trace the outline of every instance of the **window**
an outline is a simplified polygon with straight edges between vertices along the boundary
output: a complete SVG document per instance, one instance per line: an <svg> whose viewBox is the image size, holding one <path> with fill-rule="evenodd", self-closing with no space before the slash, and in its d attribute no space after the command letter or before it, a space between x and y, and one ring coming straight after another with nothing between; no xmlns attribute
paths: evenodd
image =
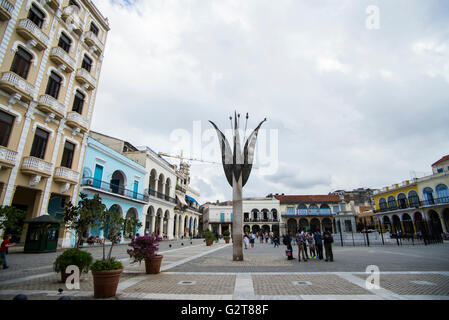
<svg viewBox="0 0 449 320"><path fill-rule="evenodd" d="M287 207L287 214L292 215L296 214L295 213L295 208L293 207Z"/></svg>
<svg viewBox="0 0 449 320"><path fill-rule="evenodd" d="M29 10L27 18L30 20L40 28L42 28L42 26L44 19L45 16L44 13L33 4Z"/></svg>
<svg viewBox="0 0 449 320"><path fill-rule="evenodd" d="M73 158L75 149L75 145L67 141L66 140L62 157L61 166L64 167L71 169L72 165Z"/></svg>
<svg viewBox="0 0 449 320"><path fill-rule="evenodd" d="M60 76L53 72L51 72L47 85L46 91L45 93L55 98L56 99L58 99L59 92L62 80Z"/></svg>
<svg viewBox="0 0 449 320"><path fill-rule="evenodd" d="M6 147L7 147L11 131L12 131L13 124L15 117L12 116L4 112L0 111L0 145Z"/></svg>
<svg viewBox="0 0 449 320"><path fill-rule="evenodd" d="M91 60L87 55L84 55L82 63L82 66L80 66L89 72L91 71L92 62L92 58Z"/></svg>
<svg viewBox="0 0 449 320"><path fill-rule="evenodd" d="M59 48L60 47L68 53L69 53L71 44L72 40L68 37L63 33L61 33L58 44Z"/></svg>
<svg viewBox="0 0 449 320"><path fill-rule="evenodd" d="M36 157L37 158L44 159L46 148L47 143L49 134L45 131L40 129L41 128L36 128L36 130L31 150L30 156Z"/></svg>
<svg viewBox="0 0 449 320"><path fill-rule="evenodd" d="M20 47L18 47L18 49L14 57L10 71L14 72L15 73L24 79L26 79L28 75L30 64L31 66L32 55Z"/></svg>
<svg viewBox="0 0 449 320"><path fill-rule="evenodd" d="M333 211L334 213L338 213L339 211L339 206L333 206Z"/></svg>
<svg viewBox="0 0 449 320"><path fill-rule="evenodd" d="M439 168L438 170L437 168L437 173L442 173L443 172L443 168Z"/></svg>
<svg viewBox="0 0 449 320"><path fill-rule="evenodd" d="M94 25L96 24L91 23L90 26L90 31L92 31L98 38L99 29Z"/></svg>
<svg viewBox="0 0 449 320"><path fill-rule="evenodd" d="M84 103L85 95L83 94L77 90L75 94L74 100L72 108L72 111L74 111L80 114L82 114L83 105Z"/></svg>

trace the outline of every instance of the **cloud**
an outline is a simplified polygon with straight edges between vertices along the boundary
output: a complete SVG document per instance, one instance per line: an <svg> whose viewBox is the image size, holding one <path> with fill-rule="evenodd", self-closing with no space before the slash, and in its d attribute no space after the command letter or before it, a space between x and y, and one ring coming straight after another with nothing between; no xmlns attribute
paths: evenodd
<svg viewBox="0 0 449 320"><path fill-rule="evenodd" d="M376 1L380 14L380 30L368 30L365 25L367 7L373 1L301 1L235 0L185 1L147 0L125 1L95 0L100 11L109 18L111 30L108 36L91 129L125 139L136 145L148 145L157 151L171 152L175 143L168 139L174 130L184 129L193 134L193 122L201 120L202 131L210 127L206 120L213 120L224 130L230 127L228 117L236 110L250 114L249 128L267 116L264 128L278 130L279 168L277 174L263 175L254 170L243 195L262 196L271 193L327 193L336 189L348 189L362 187L381 187L409 178L410 171L430 171L430 165L449 151L449 114L447 110L449 71L448 57L449 13L447 2L410 0L405 2ZM230 200L232 194L220 166L197 163L192 170L192 183L201 193L201 201ZM183 152L188 155L192 150L186 145Z"/></svg>

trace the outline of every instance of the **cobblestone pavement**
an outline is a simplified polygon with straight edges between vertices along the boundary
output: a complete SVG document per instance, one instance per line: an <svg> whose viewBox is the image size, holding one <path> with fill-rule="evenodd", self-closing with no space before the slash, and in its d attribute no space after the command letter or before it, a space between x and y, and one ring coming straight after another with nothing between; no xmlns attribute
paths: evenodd
<svg viewBox="0 0 449 320"><path fill-rule="evenodd" d="M290 300L313 299L449 299L449 245L444 245L421 247L334 247L334 262L311 260L305 262L294 260L288 261L284 255L285 247L274 248L268 244L256 244L255 248L245 250L245 261L232 262L232 245L218 244L208 247L199 241L183 245L172 243L172 248L161 246L161 252L164 256L160 275L146 275L144 264L131 264L128 258L123 258L125 269L121 277L117 295L114 299L182 299L193 300L210 299L214 300L227 299ZM93 299L93 291L91 274L83 274L83 279L80 283L80 290L70 291L59 280L59 275L45 270L24 276L12 278L3 277L0 281L0 299L10 299L19 293L26 293L30 299L59 299L58 288L64 288L64 295L68 295L75 299ZM366 288L366 279L371 274L365 273L367 265L377 265L380 270L380 289ZM120 257L125 257L126 246L117 248Z"/></svg>

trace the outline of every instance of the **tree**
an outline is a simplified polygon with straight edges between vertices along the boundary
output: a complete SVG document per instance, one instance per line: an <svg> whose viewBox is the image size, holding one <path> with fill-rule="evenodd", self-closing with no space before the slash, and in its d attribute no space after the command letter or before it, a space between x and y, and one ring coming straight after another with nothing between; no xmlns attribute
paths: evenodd
<svg viewBox="0 0 449 320"><path fill-rule="evenodd" d="M0 229L4 229L4 234L10 234L12 237L14 242L20 241L20 237L22 233L23 229L24 221L28 213L13 206L2 206L0 209Z"/></svg>
<svg viewBox="0 0 449 320"><path fill-rule="evenodd" d="M119 210L113 207L108 211L104 210L101 213L96 221L95 225L99 227L104 233L107 229L107 236L104 237L111 241L111 246L108 254L106 258L105 251L105 241L103 241L103 261L107 261L111 260L112 249L114 245L120 242L122 234L121 235L122 231L125 231L125 219L123 219Z"/></svg>
<svg viewBox="0 0 449 320"><path fill-rule="evenodd" d="M125 234L132 234L134 235L136 229L142 227L142 223L136 218L133 216L129 217L128 217L125 222L125 231L124 229Z"/></svg>
<svg viewBox="0 0 449 320"><path fill-rule="evenodd" d="M83 234L89 230L89 227L93 227L97 225L99 221L106 211L106 206L103 204L99 195L96 193L92 199L88 199L88 194L80 193L81 200L79 201L77 206L75 206L70 202L66 204L63 214L63 220L67 228L75 231L76 242L75 246L78 250L83 238Z"/></svg>

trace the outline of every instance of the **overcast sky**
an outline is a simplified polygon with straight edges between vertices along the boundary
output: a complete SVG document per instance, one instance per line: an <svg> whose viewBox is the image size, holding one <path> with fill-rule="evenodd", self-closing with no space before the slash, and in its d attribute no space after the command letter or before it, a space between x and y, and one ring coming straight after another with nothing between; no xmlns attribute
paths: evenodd
<svg viewBox="0 0 449 320"><path fill-rule="evenodd" d="M301 194L326 194L337 189L350 190L361 187L379 188L409 179L412 171L419 173L431 172L430 165L449 152L449 1L415 0L353 1L297 0L131 0L127 1L95 0L95 4L109 20L110 26L91 129L131 142L135 145L148 145L157 152L176 153L180 144L171 138L182 128L193 135L194 121L201 121L202 132L211 128L207 120L213 120L223 131L230 128L229 116L235 111L250 114L248 127L253 128L266 116L267 142L271 136L270 129L277 130L277 146L270 145L270 156L277 149L278 170L269 174L254 169L244 191L244 197L265 196L270 193ZM192 184L201 194L200 202L232 199L232 192L219 165L192 162ZM368 29L366 23L376 21L367 8L372 4L379 9L379 29ZM186 143L183 154L211 160L206 154L196 153Z"/></svg>

